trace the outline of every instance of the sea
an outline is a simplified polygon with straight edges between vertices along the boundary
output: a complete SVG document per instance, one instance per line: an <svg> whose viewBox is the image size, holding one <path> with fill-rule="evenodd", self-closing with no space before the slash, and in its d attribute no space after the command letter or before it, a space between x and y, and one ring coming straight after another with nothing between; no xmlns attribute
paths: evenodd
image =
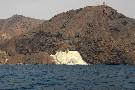
<svg viewBox="0 0 135 90"><path fill-rule="evenodd" d="M0 90L135 90L135 66L125 65L85 65L87 66L79 65L0 65Z"/></svg>

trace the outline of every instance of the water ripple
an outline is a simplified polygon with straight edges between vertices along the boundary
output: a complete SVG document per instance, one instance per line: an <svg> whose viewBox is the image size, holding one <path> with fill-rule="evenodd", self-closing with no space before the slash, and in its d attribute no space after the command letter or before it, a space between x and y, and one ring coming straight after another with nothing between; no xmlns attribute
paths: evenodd
<svg viewBox="0 0 135 90"><path fill-rule="evenodd" d="M99 65L81 66L77 65L77 66L55 65L0 65L0 90L135 90L135 66L113 65Z"/></svg>

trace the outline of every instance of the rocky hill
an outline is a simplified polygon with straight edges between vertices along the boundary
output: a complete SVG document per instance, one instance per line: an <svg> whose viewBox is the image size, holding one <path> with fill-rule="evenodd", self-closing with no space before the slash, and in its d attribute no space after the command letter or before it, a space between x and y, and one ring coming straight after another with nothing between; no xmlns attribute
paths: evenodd
<svg viewBox="0 0 135 90"><path fill-rule="evenodd" d="M35 28L44 21L42 20L35 19L28 17L27 17L20 15L13 15L13 16L7 19L0 19L0 43L5 43L3 42L7 41L16 36L19 36L28 32L32 30L34 29L32 28Z"/></svg>
<svg viewBox="0 0 135 90"><path fill-rule="evenodd" d="M44 22L36 28L33 28L34 32L30 32L17 38L15 38L11 40L7 43L3 44L4 47L6 52L11 53L12 51L11 57L14 53L14 55L18 54L22 55L35 54L42 52L48 53L49 55L51 54L55 54L57 50L58 51L72 50L79 51L81 55L86 62L90 64L135 64L135 20L127 17L108 6L90 6L83 8L75 10L71 10L67 12L62 13L55 16L51 19L47 21ZM13 47L9 48L9 45Z"/></svg>

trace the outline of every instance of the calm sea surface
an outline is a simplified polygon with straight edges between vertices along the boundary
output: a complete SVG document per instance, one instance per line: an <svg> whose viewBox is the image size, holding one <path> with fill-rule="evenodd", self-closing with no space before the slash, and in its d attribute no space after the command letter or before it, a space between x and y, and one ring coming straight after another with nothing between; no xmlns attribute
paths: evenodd
<svg viewBox="0 0 135 90"><path fill-rule="evenodd" d="M77 66L55 65L0 65L0 90L135 90L135 66L114 65L99 65L81 66L77 65Z"/></svg>

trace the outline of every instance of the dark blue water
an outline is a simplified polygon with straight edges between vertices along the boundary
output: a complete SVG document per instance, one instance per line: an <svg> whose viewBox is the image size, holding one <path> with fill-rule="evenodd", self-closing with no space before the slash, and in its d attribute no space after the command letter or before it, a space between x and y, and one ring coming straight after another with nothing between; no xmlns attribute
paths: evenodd
<svg viewBox="0 0 135 90"><path fill-rule="evenodd" d="M56 65L0 65L0 90L135 90L135 66L131 66L117 65L113 66L109 65L101 65L81 66L76 66Z"/></svg>

